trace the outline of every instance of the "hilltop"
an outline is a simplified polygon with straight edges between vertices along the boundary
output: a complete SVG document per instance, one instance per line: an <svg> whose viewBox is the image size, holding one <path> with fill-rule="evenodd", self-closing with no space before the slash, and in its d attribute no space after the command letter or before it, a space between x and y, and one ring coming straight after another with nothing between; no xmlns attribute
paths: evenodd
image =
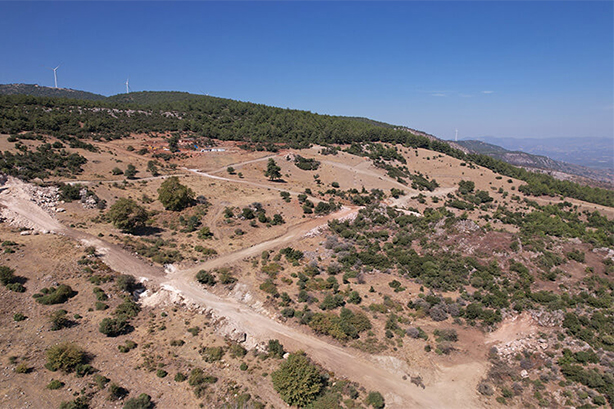
<svg viewBox="0 0 614 409"><path fill-rule="evenodd" d="M106 98L105 96L84 91L62 88L57 88L42 86L35 84L28 84L18 83L16 84L0 84L0 95L26 95L38 97L43 97L64 98L82 100L88 100L93 101L102 100Z"/></svg>

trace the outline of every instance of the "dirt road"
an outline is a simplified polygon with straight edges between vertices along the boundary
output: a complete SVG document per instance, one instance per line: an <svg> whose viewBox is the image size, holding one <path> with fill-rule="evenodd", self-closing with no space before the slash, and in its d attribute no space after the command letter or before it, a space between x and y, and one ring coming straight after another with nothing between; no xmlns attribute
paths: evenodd
<svg viewBox="0 0 614 409"><path fill-rule="evenodd" d="M276 337L290 350L303 349L317 362L340 376L357 381L370 390L377 390L383 393L389 408L483 408L475 393L475 385L486 369L482 363L474 363L440 369L436 380L422 389L401 378L408 373L413 374L420 368L408 368L406 364L391 357L373 357L348 348L342 348L298 329L286 326L275 319L265 315L233 297L220 297L207 291L195 281L195 271L216 268L295 241L314 228L325 224L332 218L346 217L358 209L352 208L343 208L338 212L322 218L312 219L289 228L285 234L252 247L219 257L192 268L165 275L161 268L153 266L121 248L91 235L64 226L30 199L26 185L21 181L10 179L0 195L0 204L23 220L40 229L65 235L89 246L95 246L105 262L114 270L149 279L153 284L178 292L189 302L201 305L214 311L218 316L225 317L237 331L242 331L259 343Z"/></svg>

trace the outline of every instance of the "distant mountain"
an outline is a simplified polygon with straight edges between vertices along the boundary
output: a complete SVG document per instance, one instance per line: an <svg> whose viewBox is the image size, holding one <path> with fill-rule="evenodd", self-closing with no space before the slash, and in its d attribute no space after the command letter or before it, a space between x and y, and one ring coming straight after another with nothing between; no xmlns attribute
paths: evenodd
<svg viewBox="0 0 614 409"><path fill-rule="evenodd" d="M614 171L607 169L595 169L552 159L543 155L537 155L520 151L512 151L496 145L476 140L465 140L456 142L456 143L473 153L484 154L513 165L549 173L560 179L565 179L566 177L560 174L573 175L605 183L610 186L614 183Z"/></svg>
<svg viewBox="0 0 614 409"><path fill-rule="evenodd" d="M575 138L547 138L543 139L533 138L509 138L487 137L478 137L477 140L500 146L511 151L521 151L532 154L548 156L549 158L592 168L614 170L614 138L581 137Z"/></svg>
<svg viewBox="0 0 614 409"><path fill-rule="evenodd" d="M66 98L84 100L103 100L107 98L105 96L88 92L63 88L57 88L42 86L35 84L24 84L20 83L18 84L0 84L0 95L27 95L39 97L45 97Z"/></svg>

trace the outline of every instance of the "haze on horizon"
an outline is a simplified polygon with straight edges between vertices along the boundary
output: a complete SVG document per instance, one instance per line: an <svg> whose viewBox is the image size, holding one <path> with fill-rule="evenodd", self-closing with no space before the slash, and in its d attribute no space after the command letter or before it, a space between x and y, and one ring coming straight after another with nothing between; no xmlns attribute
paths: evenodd
<svg viewBox="0 0 614 409"><path fill-rule="evenodd" d="M446 139L454 139L456 128L461 139L483 136L537 138L570 137L614 137L614 79L613 2L398 2L386 3L350 2L270 2L118 3L0 2L0 22L7 33L19 33L0 44L0 83L35 83L53 87L53 72L47 68L59 65L58 86L109 95L125 92L125 78L129 77L132 90L179 90L334 115L361 116L418 129Z"/></svg>

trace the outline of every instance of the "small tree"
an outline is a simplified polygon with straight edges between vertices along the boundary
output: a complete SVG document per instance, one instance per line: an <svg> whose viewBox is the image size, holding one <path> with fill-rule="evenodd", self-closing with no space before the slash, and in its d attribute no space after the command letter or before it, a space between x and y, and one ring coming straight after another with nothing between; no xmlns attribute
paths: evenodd
<svg viewBox="0 0 614 409"><path fill-rule="evenodd" d="M147 171L149 172L155 177L159 175L159 171L155 161L148 161L147 167Z"/></svg>
<svg viewBox="0 0 614 409"><path fill-rule="evenodd" d="M366 403L371 405L373 408L377 409L381 409L385 407L385 404L384 399L380 392L370 392L367 397L366 402Z"/></svg>
<svg viewBox="0 0 614 409"><path fill-rule="evenodd" d="M298 407L306 406L314 400L321 390L323 386L322 378L318 369L303 352L298 352L289 355L288 359L281 364L278 370L271 374L274 387L284 401L290 405L300 406Z"/></svg>
<svg viewBox="0 0 614 409"><path fill-rule="evenodd" d="M133 232L138 228L144 226L148 216L146 209L136 203L134 200L125 198L120 198L112 205L107 213L107 217L114 225L116 227L125 232Z"/></svg>
<svg viewBox="0 0 614 409"><path fill-rule="evenodd" d="M184 185L182 185L177 177L172 177L167 179L163 182L158 190L159 197L158 198L167 210L180 211L192 204L194 200L194 193L191 189Z"/></svg>
<svg viewBox="0 0 614 409"><path fill-rule="evenodd" d="M270 181L279 180L281 177L281 169L271 157L268 162L266 171L264 173L265 176L269 178Z"/></svg>
<svg viewBox="0 0 614 409"><path fill-rule="evenodd" d="M124 173L125 177L129 179L133 179L137 176L136 175L138 172L134 165L130 164L129 164L126 169Z"/></svg>
<svg viewBox="0 0 614 409"><path fill-rule="evenodd" d="M0 266L0 283L5 286L10 284L14 282L16 278L14 274L15 270L9 267L5 266Z"/></svg>

